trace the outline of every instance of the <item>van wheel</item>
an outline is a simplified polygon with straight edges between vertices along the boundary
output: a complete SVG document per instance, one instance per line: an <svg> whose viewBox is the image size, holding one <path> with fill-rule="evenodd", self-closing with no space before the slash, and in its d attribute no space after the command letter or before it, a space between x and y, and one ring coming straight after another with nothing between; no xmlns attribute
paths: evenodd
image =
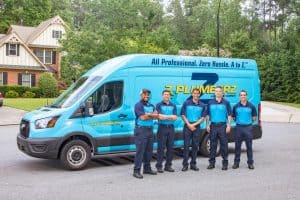
<svg viewBox="0 0 300 200"><path fill-rule="evenodd" d="M206 135L205 135L203 140L202 141L199 150L200 148L200 153L205 156L208 157L209 157L210 151L210 144L209 135L207 132ZM217 144L217 148L216 153L217 157L220 153L220 142L218 140Z"/></svg>
<svg viewBox="0 0 300 200"><path fill-rule="evenodd" d="M76 139L69 142L64 145L61 151L60 156L60 160L63 166L68 169L73 170L79 170L84 168L90 160L91 158L91 149L89 145L85 142L81 140Z"/></svg>

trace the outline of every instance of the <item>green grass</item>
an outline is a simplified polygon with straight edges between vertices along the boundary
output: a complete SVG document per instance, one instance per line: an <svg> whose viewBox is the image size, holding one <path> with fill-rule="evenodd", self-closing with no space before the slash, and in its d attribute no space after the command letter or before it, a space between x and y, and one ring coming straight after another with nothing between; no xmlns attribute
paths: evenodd
<svg viewBox="0 0 300 200"><path fill-rule="evenodd" d="M15 108L27 111L31 111L49 104L53 102L54 100L54 98L16 98L5 98L4 101L4 106Z"/></svg>
<svg viewBox="0 0 300 200"><path fill-rule="evenodd" d="M278 102L273 102L275 103L283 105L286 105L298 108L300 108L300 104L294 103Z"/></svg>

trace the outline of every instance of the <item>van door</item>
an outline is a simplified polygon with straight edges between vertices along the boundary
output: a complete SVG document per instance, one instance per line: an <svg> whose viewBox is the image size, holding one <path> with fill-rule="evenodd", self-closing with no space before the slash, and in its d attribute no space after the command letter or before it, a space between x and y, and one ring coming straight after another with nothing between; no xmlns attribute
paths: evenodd
<svg viewBox="0 0 300 200"><path fill-rule="evenodd" d="M97 146L96 154L106 153L116 151L122 151L127 150L130 138L129 135L132 135L132 128L130 127L130 123L133 119L132 112L129 107L124 104L125 97L124 96L126 78L119 77L119 79L109 81L105 83L90 96L87 100L91 106L94 115L85 117L83 121L84 125L84 130L90 134L95 138Z"/></svg>

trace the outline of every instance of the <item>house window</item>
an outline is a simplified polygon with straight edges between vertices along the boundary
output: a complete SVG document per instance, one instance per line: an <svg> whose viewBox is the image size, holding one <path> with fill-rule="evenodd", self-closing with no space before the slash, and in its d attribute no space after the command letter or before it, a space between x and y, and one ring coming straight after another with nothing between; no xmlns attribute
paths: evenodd
<svg viewBox="0 0 300 200"><path fill-rule="evenodd" d="M22 74L22 86L26 86L31 87L31 74Z"/></svg>
<svg viewBox="0 0 300 200"><path fill-rule="evenodd" d="M42 63L47 64L54 64L52 63L53 59L53 52L49 50L41 49L38 49L34 50L35 55L37 56Z"/></svg>
<svg viewBox="0 0 300 200"><path fill-rule="evenodd" d="M6 55L9 56L19 56L19 44L13 44L7 43L6 46Z"/></svg>
<svg viewBox="0 0 300 200"><path fill-rule="evenodd" d="M52 37L54 38L61 39L62 37L62 31L54 30L52 32Z"/></svg>
<svg viewBox="0 0 300 200"><path fill-rule="evenodd" d="M47 64L52 64L52 51L47 50L43 51L45 52L44 55L44 63Z"/></svg>
<svg viewBox="0 0 300 200"><path fill-rule="evenodd" d="M32 87L36 86L36 74L32 73L33 74L27 73L18 73L18 85L26 86L28 87Z"/></svg>
<svg viewBox="0 0 300 200"><path fill-rule="evenodd" d="M0 86L5 85L7 85L7 81L8 73L6 72L0 72Z"/></svg>

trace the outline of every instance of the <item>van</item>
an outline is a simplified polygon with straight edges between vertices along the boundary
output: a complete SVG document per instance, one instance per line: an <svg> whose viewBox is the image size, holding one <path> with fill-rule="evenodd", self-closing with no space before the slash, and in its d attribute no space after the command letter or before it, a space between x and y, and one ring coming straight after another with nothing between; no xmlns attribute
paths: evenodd
<svg viewBox="0 0 300 200"><path fill-rule="evenodd" d="M214 90L216 86L222 86L225 98L229 101L232 106L239 101L239 91L243 89L248 92L248 98L255 106L259 114L258 118L254 125L254 139L262 138L262 131L260 121L260 83L257 66L254 60L242 59L185 56L140 54L134 54L117 57L106 61L96 66L87 72L73 84L50 105L28 113L23 116L20 125L20 131L17 137L18 148L23 152L33 157L59 159L64 167L75 170L84 168L91 158L98 155L119 153L135 151L134 137L133 135L135 124L134 106L140 99L140 92L142 88L148 88L151 92L151 103L156 104L162 100L161 92L166 89L172 91L172 101L177 107L177 115L179 115L183 102L190 97L192 88L199 88L201 92L200 100L206 103L214 97ZM209 141L205 121L201 125L202 132L198 150L207 157L209 153ZM182 130L184 125L182 120L179 116L175 124L175 135L174 148L183 146ZM232 130L228 137L230 143L234 141L233 134L236 123L232 122ZM156 134L157 122L154 126L154 134ZM155 141L154 148L158 145Z"/></svg>

